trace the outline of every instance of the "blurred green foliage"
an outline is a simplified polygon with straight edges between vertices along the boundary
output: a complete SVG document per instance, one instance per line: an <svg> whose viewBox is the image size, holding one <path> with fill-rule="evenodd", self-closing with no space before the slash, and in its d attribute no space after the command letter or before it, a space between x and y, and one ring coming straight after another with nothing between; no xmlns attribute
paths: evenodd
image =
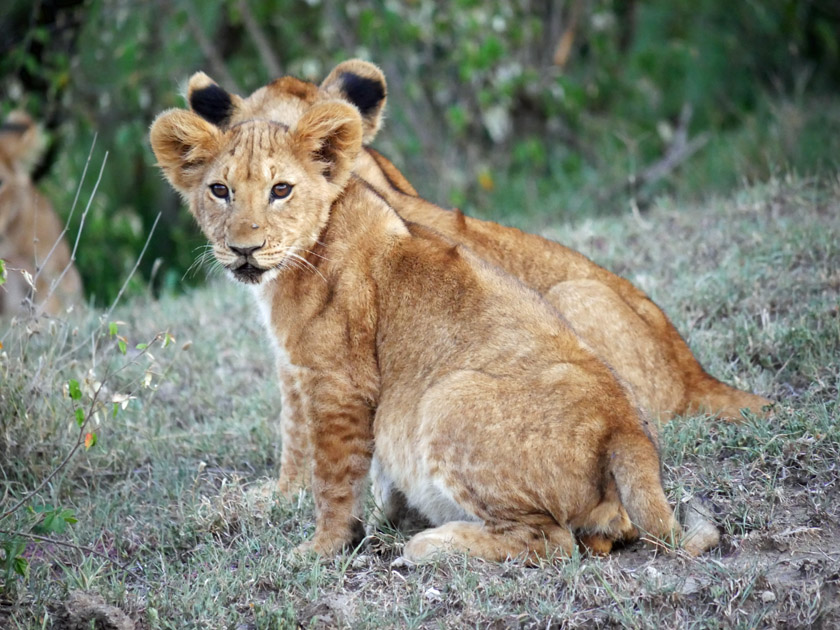
<svg viewBox="0 0 840 630"><path fill-rule="evenodd" d="M401 167L424 195L442 204L533 228L549 218L618 211L666 190L681 195L703 194L736 185L741 177L763 178L779 167L814 173L836 170L840 146L840 107L835 99L840 82L840 9L834 0L549 0L455 0L446 4L431 0L255 1L6 0L0 14L0 100L4 112L22 106L46 123L53 146L43 162L41 186L64 216L68 214L95 136L90 167L70 229L73 236L106 151L109 156L81 236L78 260L89 293L100 303L113 298L136 258L158 213L162 216L132 289L175 290L202 275L187 272L204 240L154 166L146 135L151 119L164 108L184 105L179 91L191 73L202 68L227 88L248 94L280 72L319 82L335 63L357 55L380 64L389 79L388 127L375 144ZM673 151L693 139L699 140L687 156ZM648 168L667 165L664 175Z"/></svg>

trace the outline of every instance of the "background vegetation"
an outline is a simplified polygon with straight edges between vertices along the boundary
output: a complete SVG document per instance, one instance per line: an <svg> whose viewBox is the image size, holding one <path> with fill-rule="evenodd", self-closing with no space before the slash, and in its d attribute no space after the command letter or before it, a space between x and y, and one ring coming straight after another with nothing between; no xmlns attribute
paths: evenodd
<svg viewBox="0 0 840 630"><path fill-rule="evenodd" d="M132 288L138 290L151 281L157 291L175 290L203 275L185 275L201 242L191 221L155 168L145 135L151 119L164 108L183 105L179 89L192 72L203 68L228 88L245 94L284 73L319 82L335 63L355 55L380 63L390 82L389 123L376 145L400 164L424 196L471 213L525 226L542 225L561 219L643 210L654 196L667 192L684 201L789 170L809 175L835 172L840 151L840 10L834 0L552 0L384 1L196 0L7 0L0 11L0 108L24 107L44 122L51 135L51 147L37 172L41 185L66 217L94 139L93 164L108 156L102 182L86 226L78 262L91 298L104 305L114 297L159 212L162 217Z"/></svg>

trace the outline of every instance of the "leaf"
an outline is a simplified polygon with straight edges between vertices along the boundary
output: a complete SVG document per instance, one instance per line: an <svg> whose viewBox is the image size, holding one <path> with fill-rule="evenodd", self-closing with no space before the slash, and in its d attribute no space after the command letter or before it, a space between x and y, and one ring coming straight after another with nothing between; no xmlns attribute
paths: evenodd
<svg viewBox="0 0 840 630"><path fill-rule="evenodd" d="M56 517L54 511L46 514L41 522L35 525L32 529L34 533L42 535L52 533L54 530L54 525Z"/></svg>
<svg viewBox="0 0 840 630"><path fill-rule="evenodd" d="M11 579L12 574L15 573L25 578L27 574L28 563L25 559L21 557L26 548L26 543L20 539L16 538L4 540L2 547L5 554L3 571L7 582Z"/></svg>
<svg viewBox="0 0 840 630"><path fill-rule="evenodd" d="M71 399L77 401L81 399L82 393L78 381L74 379L70 379L68 382L69 390L68 388L68 393Z"/></svg>
<svg viewBox="0 0 840 630"><path fill-rule="evenodd" d="M85 420L85 414L84 409L80 408L75 409L75 418L78 426L80 427L84 424Z"/></svg>
<svg viewBox="0 0 840 630"><path fill-rule="evenodd" d="M30 287L31 289L36 290L33 277L32 277L31 273L24 269L21 272L26 282Z"/></svg>
<svg viewBox="0 0 840 630"><path fill-rule="evenodd" d="M13 560L13 568L14 572L24 578L27 578L29 563L25 558L21 557L15 557Z"/></svg>
<svg viewBox="0 0 840 630"><path fill-rule="evenodd" d="M0 285L1 285L5 284L7 277L5 262L3 259L0 259Z"/></svg>
<svg viewBox="0 0 840 630"><path fill-rule="evenodd" d="M490 191L494 190L495 184L494 180L490 171L486 169L482 169L478 175L478 184L485 190Z"/></svg>
<svg viewBox="0 0 840 630"><path fill-rule="evenodd" d="M56 508L43 512L44 518L32 528L33 532L41 535L62 534L66 531L68 526L77 523L79 519L76 519L72 510L64 508Z"/></svg>
<svg viewBox="0 0 840 630"><path fill-rule="evenodd" d="M130 401L136 397L134 396L118 392L114 394L112 398L112 402L117 405L123 408L121 409L126 409Z"/></svg>
<svg viewBox="0 0 840 630"><path fill-rule="evenodd" d="M88 432L85 437L84 443L86 451L87 450L96 445L97 441L97 434L93 432Z"/></svg>
<svg viewBox="0 0 840 630"><path fill-rule="evenodd" d="M125 339L123 338L119 338L118 343L118 347L121 354L125 355L127 351L127 343Z"/></svg>
<svg viewBox="0 0 840 630"><path fill-rule="evenodd" d="M6 558L20 556L25 550L26 544L23 540L16 538L5 541L2 547L6 554Z"/></svg>
<svg viewBox="0 0 840 630"><path fill-rule="evenodd" d="M118 329L118 324L115 322L110 322L109 325L109 332L110 336L114 336L117 335Z"/></svg>
<svg viewBox="0 0 840 630"><path fill-rule="evenodd" d="M144 343L138 343L135 347L135 349L140 350L145 350L148 346L148 344Z"/></svg>

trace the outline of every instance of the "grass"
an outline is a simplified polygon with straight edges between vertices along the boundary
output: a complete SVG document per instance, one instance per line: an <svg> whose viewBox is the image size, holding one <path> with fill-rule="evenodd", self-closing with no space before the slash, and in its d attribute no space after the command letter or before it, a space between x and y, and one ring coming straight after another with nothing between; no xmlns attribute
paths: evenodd
<svg viewBox="0 0 840 630"><path fill-rule="evenodd" d="M51 543L28 544L29 572L0 594L0 628L267 628L305 627L496 628L577 627L680 628L830 627L840 624L840 400L840 182L789 177L770 181L684 208L665 197L643 215L593 219L567 225L541 221L544 234L578 249L642 286L670 315L709 371L729 382L778 399L783 407L772 421L749 420L736 427L701 417L681 418L662 428L664 476L669 499L677 506L697 495L712 511L723 534L721 547L696 560L655 552L643 545L630 545L603 559L579 555L530 569L511 563L495 565L456 556L414 568L399 561L402 533L382 530L355 552L317 562L291 556L291 548L313 533L313 506L308 495L261 510L248 503L246 490L275 474L279 459L278 434L279 396L273 382L273 365L248 292L219 279L182 297L134 298L111 315L128 347L124 356L99 311L78 311L60 319L2 325L0 371L0 513L43 480L68 453L77 437L72 400L62 392L67 379L104 383L99 397L110 404L84 428L98 433L98 445L80 450L32 501L72 509L78 522L50 537L97 553ZM18 513L0 522L0 529L28 528L34 515ZM119 394L135 396L113 418L111 401ZM144 351L134 348L168 331L175 339L164 348L161 336Z"/></svg>

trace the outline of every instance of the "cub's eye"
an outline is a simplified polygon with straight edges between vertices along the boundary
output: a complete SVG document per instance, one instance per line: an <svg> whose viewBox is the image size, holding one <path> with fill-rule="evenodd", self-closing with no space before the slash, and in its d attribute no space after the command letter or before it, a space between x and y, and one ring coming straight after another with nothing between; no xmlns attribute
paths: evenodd
<svg viewBox="0 0 840 630"><path fill-rule="evenodd" d="M229 196L229 190L227 186L223 184L218 183L210 184L210 189L212 194L216 197L220 199L227 199Z"/></svg>
<svg viewBox="0 0 840 630"><path fill-rule="evenodd" d="M287 197L291 194L293 187L292 185L285 183L278 183L273 186L271 190L271 195L272 199L283 199Z"/></svg>

